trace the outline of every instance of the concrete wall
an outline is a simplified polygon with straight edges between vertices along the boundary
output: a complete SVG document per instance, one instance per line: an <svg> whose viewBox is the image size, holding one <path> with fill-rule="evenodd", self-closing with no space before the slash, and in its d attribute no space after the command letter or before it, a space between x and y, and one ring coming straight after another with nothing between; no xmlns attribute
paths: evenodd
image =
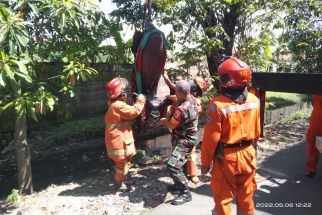
<svg viewBox="0 0 322 215"><path fill-rule="evenodd" d="M75 107L76 111L75 115L80 115L83 117L99 114L106 112L107 108L107 92L105 87L106 83L115 77L119 76L127 79L131 84L131 79L130 75L131 65L115 65L99 64L95 64L91 66L93 66L99 73L98 77L92 80L89 80L79 86L78 85L78 90L77 97L78 95L78 100ZM130 85L127 89L128 92L130 92Z"/></svg>
<svg viewBox="0 0 322 215"><path fill-rule="evenodd" d="M119 76L127 79L130 85L131 81L131 65L112 65L100 64L96 64L92 66L99 72L99 76L94 80L89 80L79 86L79 92L77 95L79 96L79 100L76 104L76 114L83 116L89 116L97 114L106 112L107 108L107 93L105 87L106 83L115 77ZM157 91L157 98L162 99L169 93L169 89L166 84L163 78L161 76L159 83ZM126 89L130 93L131 91L130 86ZM131 102L130 98L128 102Z"/></svg>
<svg viewBox="0 0 322 215"><path fill-rule="evenodd" d="M290 115L301 110L309 108L313 108L312 107L310 102L307 102L303 103L299 103L294 105L288 106L274 110L265 112L265 119L264 124L266 125L277 122Z"/></svg>

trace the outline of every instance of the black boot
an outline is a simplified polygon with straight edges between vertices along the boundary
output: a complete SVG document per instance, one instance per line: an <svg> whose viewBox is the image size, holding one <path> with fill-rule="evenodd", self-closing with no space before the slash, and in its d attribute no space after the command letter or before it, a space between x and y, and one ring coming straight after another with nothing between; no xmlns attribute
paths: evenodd
<svg viewBox="0 0 322 215"><path fill-rule="evenodd" d="M191 194L189 190L183 190L185 191L181 191L179 195L173 200L171 202L172 205L179 205L183 204L192 200L192 198Z"/></svg>
<svg viewBox="0 0 322 215"><path fill-rule="evenodd" d="M316 172L313 172L307 171L306 174L307 177L311 178L315 176Z"/></svg>

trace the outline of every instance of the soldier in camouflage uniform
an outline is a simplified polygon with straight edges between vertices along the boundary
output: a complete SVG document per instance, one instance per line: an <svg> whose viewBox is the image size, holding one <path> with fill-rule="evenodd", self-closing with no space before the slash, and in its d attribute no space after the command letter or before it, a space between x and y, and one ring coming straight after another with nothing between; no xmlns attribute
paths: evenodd
<svg viewBox="0 0 322 215"><path fill-rule="evenodd" d="M174 182L174 185L169 186L168 189L170 191L180 191L180 194L173 200L172 200L171 204L176 205L184 204L192 199L189 189L188 185L188 181L183 171L183 167L187 161L187 156L189 156L193 148L197 144L197 139L196 132L197 134L198 115L196 99L190 94L190 87L189 82L183 80L176 82L176 95L179 102L179 107L175 110L173 115L170 120L163 118L160 120L161 124L166 125L172 132L172 139L173 149L170 157L167 163L167 167L169 171L170 175Z"/></svg>

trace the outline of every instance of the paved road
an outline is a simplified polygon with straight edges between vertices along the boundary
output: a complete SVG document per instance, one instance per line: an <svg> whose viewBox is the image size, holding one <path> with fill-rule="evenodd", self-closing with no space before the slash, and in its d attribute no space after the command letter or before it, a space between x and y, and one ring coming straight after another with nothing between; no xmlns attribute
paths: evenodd
<svg viewBox="0 0 322 215"><path fill-rule="evenodd" d="M258 174L265 177L258 184L258 189L255 194L254 198L256 206L256 215L263 215L272 214L275 215L322 215L322 162L320 162L318 174L312 179L306 178L304 174L305 166L305 142L300 142L277 153L258 164ZM193 200L190 202L180 206L173 206L168 203L162 204L148 212L144 215L204 215L211 214L210 211L214 205L211 193L208 185L200 187L192 192ZM232 204L232 214L236 214L236 205Z"/></svg>

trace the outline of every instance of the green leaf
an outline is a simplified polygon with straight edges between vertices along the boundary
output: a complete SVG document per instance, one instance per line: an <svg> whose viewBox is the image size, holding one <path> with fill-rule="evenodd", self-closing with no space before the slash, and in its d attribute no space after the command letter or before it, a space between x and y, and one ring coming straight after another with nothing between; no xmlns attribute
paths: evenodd
<svg viewBox="0 0 322 215"><path fill-rule="evenodd" d="M81 28L80 27L79 23L77 19L76 20L75 18L74 23L77 29Z"/></svg>
<svg viewBox="0 0 322 215"><path fill-rule="evenodd" d="M21 94L21 89L19 85L14 79L10 79L9 82L10 80L10 84L13 89L14 94L20 96Z"/></svg>
<svg viewBox="0 0 322 215"><path fill-rule="evenodd" d="M11 54L15 54L16 50L15 51L15 46L14 41L10 39L9 42L9 53Z"/></svg>
<svg viewBox="0 0 322 215"><path fill-rule="evenodd" d="M21 77L26 81L29 83L32 83L32 78L27 74L22 73L20 72L16 72L16 75Z"/></svg>
<svg viewBox="0 0 322 215"><path fill-rule="evenodd" d="M37 121L38 122L36 114L34 108L29 110L29 114L33 120Z"/></svg>
<svg viewBox="0 0 322 215"><path fill-rule="evenodd" d="M10 16L8 15L12 13L12 9L10 7L6 7L3 3L0 3L0 15L2 15L4 17ZM3 17L0 17L0 21L1 19Z"/></svg>
<svg viewBox="0 0 322 215"><path fill-rule="evenodd" d="M6 40L8 32L9 32L9 29L7 28L3 28L5 29L1 32L0 33L0 44L4 42Z"/></svg>
<svg viewBox="0 0 322 215"><path fill-rule="evenodd" d="M70 90L70 96L72 99L75 95L74 91Z"/></svg>
<svg viewBox="0 0 322 215"><path fill-rule="evenodd" d="M14 10L17 10L21 8L25 2L26 1L20 1L15 5Z"/></svg>
<svg viewBox="0 0 322 215"><path fill-rule="evenodd" d="M55 100L53 98L49 97L47 100L47 104L50 106L53 106L55 104Z"/></svg>
<svg viewBox="0 0 322 215"><path fill-rule="evenodd" d="M7 109L13 105L14 103L15 102L10 102L8 103L4 106L0 108L1 111L3 111Z"/></svg>
<svg viewBox="0 0 322 215"><path fill-rule="evenodd" d="M3 62L7 62L9 60L9 56L3 51L5 50L0 49L0 51L1 57Z"/></svg>
<svg viewBox="0 0 322 215"><path fill-rule="evenodd" d="M308 46L309 44L306 42L301 42L295 45L298 47Z"/></svg>
<svg viewBox="0 0 322 215"><path fill-rule="evenodd" d="M9 65L7 64L4 65L4 70L10 79L14 79L14 74L11 69Z"/></svg>
<svg viewBox="0 0 322 215"><path fill-rule="evenodd" d="M25 73L23 74L28 74L28 71L26 65L21 61L12 60L11 62L12 62L18 65L20 72Z"/></svg>
<svg viewBox="0 0 322 215"><path fill-rule="evenodd" d="M66 24L66 16L63 12L61 19L61 27L64 28Z"/></svg>
<svg viewBox="0 0 322 215"><path fill-rule="evenodd" d="M269 44L267 46L266 44L265 51L266 55L269 59L272 55L271 48Z"/></svg>
<svg viewBox="0 0 322 215"><path fill-rule="evenodd" d="M29 4L29 5L32 10L35 14L37 17L39 14L39 12L38 8L34 5L30 3Z"/></svg>
<svg viewBox="0 0 322 215"><path fill-rule="evenodd" d="M16 34L15 35L18 41L24 48L28 45L29 39L26 37L18 33Z"/></svg>

